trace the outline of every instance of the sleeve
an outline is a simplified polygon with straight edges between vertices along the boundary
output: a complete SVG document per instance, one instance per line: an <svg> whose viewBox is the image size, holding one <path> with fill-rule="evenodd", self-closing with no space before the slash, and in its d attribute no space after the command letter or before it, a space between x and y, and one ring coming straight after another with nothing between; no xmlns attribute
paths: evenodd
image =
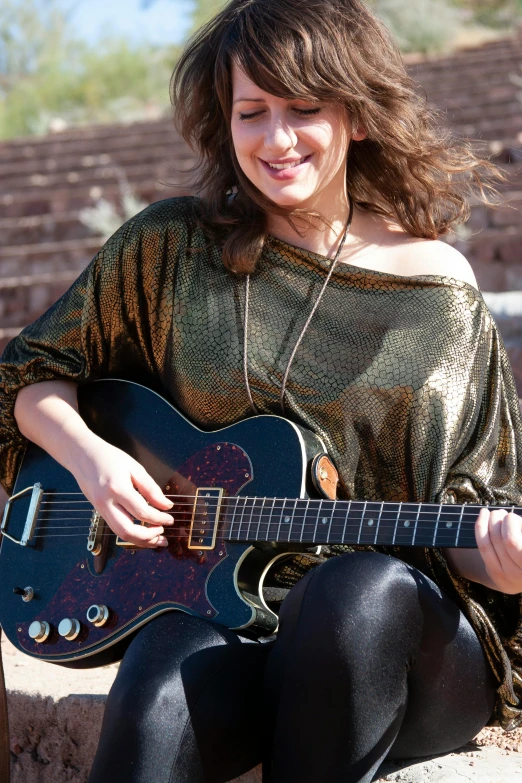
<svg viewBox="0 0 522 783"><path fill-rule="evenodd" d="M176 208L183 207L183 199L169 199L150 206L122 226L106 243L66 293L47 311L8 344L0 361L0 481L7 492L11 492L27 442L18 429L13 413L17 393L24 386L47 380L66 379L81 383L105 377L114 377L137 381L157 389L165 354L166 324L172 317L172 285L175 261L184 247L182 226L175 218Z"/></svg>
<svg viewBox="0 0 522 783"><path fill-rule="evenodd" d="M480 384L473 388L483 390L477 402L478 414L466 445L448 472L444 487L436 501L442 503L476 503L484 505L522 506L522 425L519 402L512 370L502 338L493 319L484 304L486 312L484 330L478 339L483 342L482 361L479 374ZM451 594L460 605L477 633L498 683L498 697L494 717L491 722L509 730L522 725L522 596L504 594L468 580L453 572L440 548L421 551L425 561L424 571Z"/></svg>

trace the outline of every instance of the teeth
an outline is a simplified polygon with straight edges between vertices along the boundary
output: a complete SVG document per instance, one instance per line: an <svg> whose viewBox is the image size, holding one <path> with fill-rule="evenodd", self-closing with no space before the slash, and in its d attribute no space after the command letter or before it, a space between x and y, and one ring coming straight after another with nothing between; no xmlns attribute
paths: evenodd
<svg viewBox="0 0 522 783"><path fill-rule="evenodd" d="M280 164L276 164L268 163L268 165L272 168L280 170L285 169L296 167L296 166L301 164L305 159L306 158L302 158L298 160L298 161Z"/></svg>

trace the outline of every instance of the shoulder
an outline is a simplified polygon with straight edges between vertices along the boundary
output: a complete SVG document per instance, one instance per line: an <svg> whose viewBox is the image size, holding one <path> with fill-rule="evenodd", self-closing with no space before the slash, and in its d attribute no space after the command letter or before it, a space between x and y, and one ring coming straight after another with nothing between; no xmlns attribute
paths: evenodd
<svg viewBox="0 0 522 783"><path fill-rule="evenodd" d="M195 221L196 209L199 199L192 196L184 196L180 197L172 197L155 202L149 205L128 222L134 222L137 228L142 230L145 228L161 230L166 229L170 227L187 228L193 225Z"/></svg>
<svg viewBox="0 0 522 783"><path fill-rule="evenodd" d="M468 283L478 290L478 284L471 266L469 262L463 254L451 245L441 240L417 239L406 243L403 247L403 260L407 265L409 275L434 275L450 277Z"/></svg>

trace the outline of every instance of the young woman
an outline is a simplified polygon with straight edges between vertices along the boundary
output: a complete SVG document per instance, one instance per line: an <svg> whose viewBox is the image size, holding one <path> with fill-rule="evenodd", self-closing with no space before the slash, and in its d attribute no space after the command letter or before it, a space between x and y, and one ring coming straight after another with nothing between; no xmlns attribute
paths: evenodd
<svg viewBox="0 0 522 783"><path fill-rule="evenodd" d="M172 89L179 129L200 153L199 197L170 199L151 205L115 233L68 292L6 348L2 364L2 478L9 491L27 438L39 444L73 473L81 489L117 535L146 547L167 546L170 502L140 464L91 432L77 413L76 384L103 377L131 379L159 391L198 426L214 430L260 412L284 415L322 435L339 473L339 498L515 506L522 503L522 423L511 369L500 337L465 257L439 239L468 214L471 192L484 199L496 169L441 129L408 75L390 35L360 0L233 0L189 44L176 69ZM472 738L488 721L509 728L522 724L521 518L512 512L483 509L476 522L477 550L331 546L322 558L303 555L281 565L272 581L290 589L281 607L278 637L261 643L214 623L178 612L164 613L137 632L130 641L108 700L100 743L89 783L214 783L231 780L263 760L263 778L272 783L369 783L384 758L410 758L453 750Z"/></svg>

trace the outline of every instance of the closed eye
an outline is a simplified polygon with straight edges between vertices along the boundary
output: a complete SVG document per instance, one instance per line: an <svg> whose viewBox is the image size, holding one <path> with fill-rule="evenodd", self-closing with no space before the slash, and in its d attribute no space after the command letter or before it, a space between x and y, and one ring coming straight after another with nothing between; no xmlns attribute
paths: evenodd
<svg viewBox="0 0 522 783"><path fill-rule="evenodd" d="M294 108L293 111L302 116L310 116L318 114L321 110L321 108L305 109ZM255 118L263 113L263 111L258 111L250 114L240 113L239 116L240 121L243 121Z"/></svg>

